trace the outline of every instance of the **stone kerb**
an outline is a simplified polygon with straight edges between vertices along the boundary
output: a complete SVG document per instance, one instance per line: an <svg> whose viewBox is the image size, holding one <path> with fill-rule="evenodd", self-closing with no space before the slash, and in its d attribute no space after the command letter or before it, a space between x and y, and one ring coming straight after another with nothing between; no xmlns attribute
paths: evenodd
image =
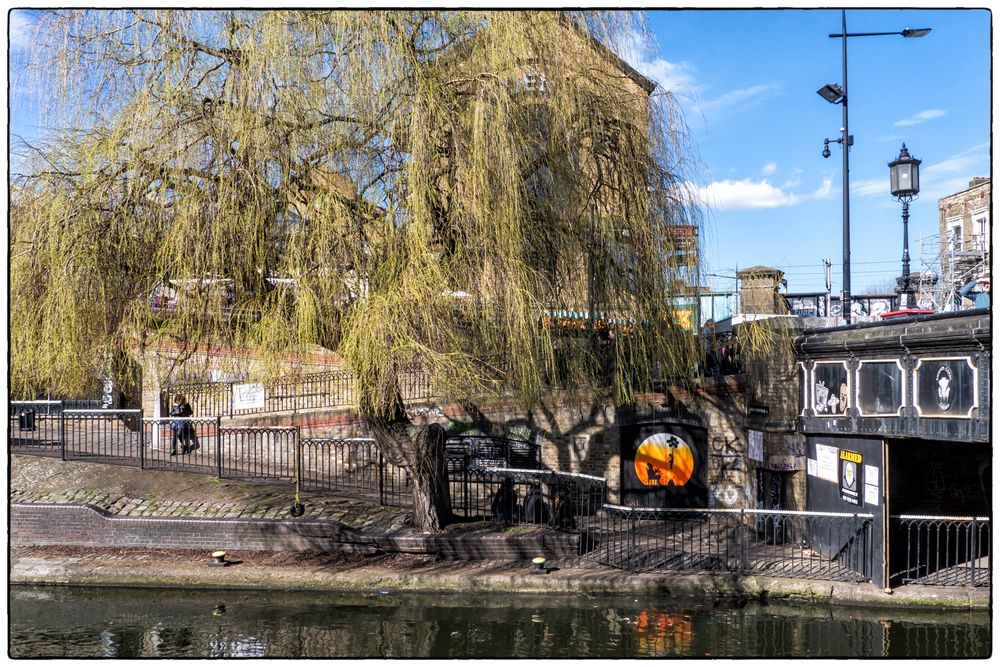
<svg viewBox="0 0 1000 667"><path fill-rule="evenodd" d="M580 539L578 534L544 531L526 534L496 533L418 535L397 535L359 532L333 522L266 519L190 519L115 517L90 505L15 503L10 505L10 536L12 544L63 545L102 548L138 548L215 550L339 552L365 553L394 552L429 554L448 559L521 561L535 557L567 558L578 556Z"/></svg>

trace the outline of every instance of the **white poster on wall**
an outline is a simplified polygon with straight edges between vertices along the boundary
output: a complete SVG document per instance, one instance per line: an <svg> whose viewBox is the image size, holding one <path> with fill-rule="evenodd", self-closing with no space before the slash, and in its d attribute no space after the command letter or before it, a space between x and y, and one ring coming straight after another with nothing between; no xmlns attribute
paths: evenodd
<svg viewBox="0 0 1000 667"><path fill-rule="evenodd" d="M838 447L816 444L817 476L821 479L839 484Z"/></svg>
<svg viewBox="0 0 1000 667"><path fill-rule="evenodd" d="M807 474L814 477L818 475L817 468L817 461L814 459L807 459Z"/></svg>
<svg viewBox="0 0 1000 667"><path fill-rule="evenodd" d="M879 502L879 496L878 487L874 485L865 484L864 493L864 502L869 505L878 506Z"/></svg>
<svg viewBox="0 0 1000 667"><path fill-rule="evenodd" d="M752 460L763 462L764 458L764 435L762 431L752 430L748 430L748 457Z"/></svg>
<svg viewBox="0 0 1000 667"><path fill-rule="evenodd" d="M237 384L233 386L233 410L259 409L265 406L265 387L261 384Z"/></svg>

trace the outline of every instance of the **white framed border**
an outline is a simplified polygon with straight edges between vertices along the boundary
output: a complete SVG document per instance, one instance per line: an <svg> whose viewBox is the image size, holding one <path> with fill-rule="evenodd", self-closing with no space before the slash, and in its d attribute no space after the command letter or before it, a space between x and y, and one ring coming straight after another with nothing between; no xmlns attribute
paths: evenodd
<svg viewBox="0 0 1000 667"><path fill-rule="evenodd" d="M851 402L853 400L854 392L852 377L847 361L816 361L812 369L809 374L810 379L809 386L809 403L813 408L813 416L821 418L847 418L850 408L854 407ZM821 366L831 366L838 365L843 367L846 372L847 384L847 396L849 402L842 413L832 414L819 412L815 410L815 402L816 370Z"/></svg>
<svg viewBox="0 0 1000 667"><path fill-rule="evenodd" d="M970 356L951 356L949 357L923 357L918 359L913 371L912 379L913 393L913 405L919 417L929 419L971 419L973 411L979 407L979 376L977 368ZM918 373L924 362L934 362L938 361L965 361L972 370L973 374L973 400L968 413L964 415L950 414L939 415L923 414L916 400L917 391Z"/></svg>
<svg viewBox="0 0 1000 667"><path fill-rule="evenodd" d="M802 401L802 409L799 416L806 416L809 412L812 406L814 393L813 384L810 380L811 378L811 372L806 363L801 361L798 363L801 373L799 377L801 384L799 397Z"/></svg>
<svg viewBox="0 0 1000 667"><path fill-rule="evenodd" d="M858 381L855 384L854 405L858 410L860 416L869 417L902 416L903 409L907 404L907 389L908 385L904 366L898 358L889 358L885 359L869 359L859 360L859 366L857 370ZM902 386L901 403L896 412L890 413L868 413L864 412L860 401L860 383L861 369L864 364L879 364L892 363L900 370L900 381Z"/></svg>

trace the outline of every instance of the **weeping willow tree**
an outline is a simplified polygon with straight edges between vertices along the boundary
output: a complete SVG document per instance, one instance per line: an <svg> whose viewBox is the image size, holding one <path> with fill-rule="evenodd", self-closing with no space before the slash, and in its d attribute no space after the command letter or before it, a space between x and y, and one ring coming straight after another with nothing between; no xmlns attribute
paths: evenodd
<svg viewBox="0 0 1000 667"><path fill-rule="evenodd" d="M288 372L287 361L318 345L340 354L353 373L358 407L387 459L407 469L415 481L415 526L436 530L450 515L440 426L417 427L406 416L399 386L401 369L419 365L441 396L460 402L501 394L530 408L556 385L606 393L626 403L655 375L686 374L696 355L695 341L674 317L674 302L695 279L690 254L679 251L675 229L697 223L697 211L683 185L691 154L674 102L613 54L646 34L633 13L424 11L73 11L48 12L38 24L31 72L48 105L43 114L53 131L28 150L12 191L10 298L12 391L76 391L96 373L166 341L188 352L223 346L253 350L266 362L259 372ZM554 327L549 315L564 309L588 313L581 328ZM178 293L176 306L165 316L149 297L168 284Z"/></svg>

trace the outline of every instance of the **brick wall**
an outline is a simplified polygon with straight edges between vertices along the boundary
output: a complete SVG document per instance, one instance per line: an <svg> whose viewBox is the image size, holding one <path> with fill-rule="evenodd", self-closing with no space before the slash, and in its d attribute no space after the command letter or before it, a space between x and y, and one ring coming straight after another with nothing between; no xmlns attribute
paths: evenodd
<svg viewBox="0 0 1000 667"><path fill-rule="evenodd" d="M170 519L115 517L89 505L15 503L10 505L10 541L15 544L53 544L95 547L119 547L219 550L354 552L358 553L397 552L432 554L450 559L519 561L541 556L548 558L575 557L579 549L579 535L549 531L529 534L493 534L386 536L361 533L329 522L258 519L253 520Z"/></svg>

